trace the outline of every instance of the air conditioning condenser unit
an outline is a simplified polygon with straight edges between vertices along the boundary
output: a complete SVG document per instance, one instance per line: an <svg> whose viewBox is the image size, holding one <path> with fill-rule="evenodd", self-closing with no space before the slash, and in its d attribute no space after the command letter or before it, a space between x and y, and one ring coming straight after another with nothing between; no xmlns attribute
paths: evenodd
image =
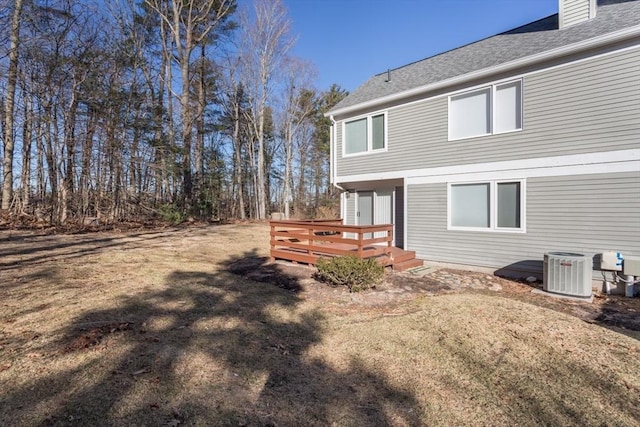
<svg viewBox="0 0 640 427"><path fill-rule="evenodd" d="M588 298L592 296L592 276L593 262L591 257L583 254L568 252L549 252L544 254L543 273L543 287L544 291L570 296Z"/></svg>

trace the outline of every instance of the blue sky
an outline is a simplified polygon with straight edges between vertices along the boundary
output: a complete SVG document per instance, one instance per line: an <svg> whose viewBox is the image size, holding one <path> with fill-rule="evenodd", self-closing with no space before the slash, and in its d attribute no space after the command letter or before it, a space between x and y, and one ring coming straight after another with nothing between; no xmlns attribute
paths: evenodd
<svg viewBox="0 0 640 427"><path fill-rule="evenodd" d="M556 13L558 8L558 0L284 0L293 23L293 28L298 40L293 53L314 63L318 70L317 88L325 91L333 82L350 91L362 84L371 76L451 49L507 30Z"/></svg>

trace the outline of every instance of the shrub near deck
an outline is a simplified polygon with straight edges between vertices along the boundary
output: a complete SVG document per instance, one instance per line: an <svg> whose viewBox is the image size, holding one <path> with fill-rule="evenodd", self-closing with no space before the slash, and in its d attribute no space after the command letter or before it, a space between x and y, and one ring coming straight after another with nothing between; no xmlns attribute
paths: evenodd
<svg viewBox="0 0 640 427"><path fill-rule="evenodd" d="M384 267L378 263L375 259L361 259L355 256L345 256L341 257L334 257L330 259L320 258L316 265L318 270L316 277L320 280L334 286L346 286L352 292L357 292L371 288L380 282L384 274Z"/></svg>

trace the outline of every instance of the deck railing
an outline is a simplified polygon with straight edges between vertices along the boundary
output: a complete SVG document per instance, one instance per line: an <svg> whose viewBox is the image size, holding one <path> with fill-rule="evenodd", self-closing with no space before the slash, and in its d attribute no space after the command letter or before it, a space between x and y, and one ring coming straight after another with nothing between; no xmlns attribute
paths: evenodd
<svg viewBox="0 0 640 427"><path fill-rule="evenodd" d="M272 260L279 259L310 264L315 264L320 257L327 257L353 255L363 258L385 256L391 261L393 234L393 224L359 226L351 225L343 225L341 219L325 220L270 220L270 253Z"/></svg>

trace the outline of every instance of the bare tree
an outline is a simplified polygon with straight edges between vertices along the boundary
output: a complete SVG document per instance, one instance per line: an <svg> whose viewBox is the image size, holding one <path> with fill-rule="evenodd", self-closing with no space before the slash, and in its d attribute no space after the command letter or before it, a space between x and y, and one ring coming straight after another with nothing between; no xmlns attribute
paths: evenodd
<svg viewBox="0 0 640 427"><path fill-rule="evenodd" d="M244 29L242 51L246 74L245 79L252 102L253 116L253 126L258 145L257 150L257 173L256 180L257 214L258 219L265 219L267 214L265 155L265 122L267 106L273 87L273 79L277 69L287 53L295 43L295 38L291 36L291 22L287 15L287 11L281 0L254 0L254 18L252 22L247 12L241 22Z"/></svg>
<svg viewBox="0 0 640 427"><path fill-rule="evenodd" d="M246 94L244 88L238 77L240 62L238 57L232 54L226 57L223 69L222 77L219 87L219 99L223 108L222 123L223 131L231 140L232 151L231 160L233 165L231 190L232 205L231 214L233 218L243 220L247 218L245 202L245 191L244 184L246 173L243 158L243 150L246 148L242 137L242 129L245 122L247 106Z"/></svg>
<svg viewBox="0 0 640 427"><path fill-rule="evenodd" d="M293 157L294 139L299 136L301 126L312 118L315 106L315 93L310 88L315 72L311 64L296 58L289 57L283 64L284 83L283 87L284 105L282 116L282 127L284 151L284 178L283 199L285 219L290 217L290 204L293 199L292 181L293 173Z"/></svg>

